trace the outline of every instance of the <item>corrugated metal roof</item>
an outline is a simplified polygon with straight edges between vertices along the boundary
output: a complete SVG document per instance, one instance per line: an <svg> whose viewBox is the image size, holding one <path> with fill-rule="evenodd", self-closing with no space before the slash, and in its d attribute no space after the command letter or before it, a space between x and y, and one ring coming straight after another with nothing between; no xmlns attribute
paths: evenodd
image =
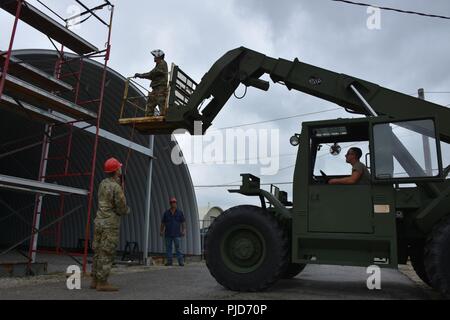
<svg viewBox="0 0 450 320"><path fill-rule="evenodd" d="M185 212L187 222L187 236L183 243L184 253L197 255L201 253L200 244L199 221L196 197L188 167L184 165L176 166L171 162L171 151L175 145L170 136L155 136L152 190L149 251L161 254L164 250L163 242L159 234L159 228L163 212L167 209L169 196L176 196L179 200L179 208ZM145 207L149 164L150 158L134 150L129 159L126 177L126 191L132 214L123 220L121 235L120 249L124 248L126 241L138 241L141 251L143 247ZM0 203L0 245L11 244L30 234L31 226L24 222L32 219L34 196L7 191L0 190L0 200L16 210L26 208L21 213L24 220L11 215L4 203ZM8 112L0 109L0 153L30 141L37 142L43 138L44 124ZM126 79L114 70L108 69L108 83L105 93L105 104L101 128L126 139L131 139L131 129L117 125L121 101ZM0 173L31 179L37 179L41 149L39 146L8 158L0 158ZM71 166L72 171L89 170L93 141L93 135L78 130L74 136ZM67 218L62 225L62 246L68 248L77 248L78 240L84 238L84 227L86 219L85 209ZM102 65L92 60L86 60L82 76L83 89L80 100L87 100L98 97ZM51 73L56 62L56 52L47 50L21 50L14 52L15 56L40 69ZM129 150L121 145L101 138L99 147L96 180L97 185L104 177L101 168L103 161L112 155L126 162ZM58 200L47 196L45 203L46 214L43 223L47 223L56 218L52 213L58 210ZM64 181L64 185L85 188L88 180L84 178L71 178ZM66 212L87 200L80 197L71 197L66 200ZM39 246L54 246L55 236L50 234L40 236ZM149 138L135 134L133 142L149 147ZM49 164L49 174L61 171L61 163L54 161ZM51 149L51 155L60 155L65 151L63 147L55 143ZM4 145L13 141L28 137L32 137L20 144ZM131 93L137 96L143 94L134 86ZM54 135L63 133L65 128L55 130ZM75 81L66 81L73 86ZM78 69L74 63L73 70Z"/></svg>

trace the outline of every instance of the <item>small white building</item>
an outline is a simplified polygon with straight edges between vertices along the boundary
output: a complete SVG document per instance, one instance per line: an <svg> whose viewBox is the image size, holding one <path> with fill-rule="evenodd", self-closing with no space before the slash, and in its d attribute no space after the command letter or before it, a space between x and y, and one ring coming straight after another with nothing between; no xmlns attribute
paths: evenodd
<svg viewBox="0 0 450 320"><path fill-rule="evenodd" d="M200 228L208 228L211 224L218 216L224 212L223 208L217 207L213 207L209 206L207 207L199 208L200 226Z"/></svg>

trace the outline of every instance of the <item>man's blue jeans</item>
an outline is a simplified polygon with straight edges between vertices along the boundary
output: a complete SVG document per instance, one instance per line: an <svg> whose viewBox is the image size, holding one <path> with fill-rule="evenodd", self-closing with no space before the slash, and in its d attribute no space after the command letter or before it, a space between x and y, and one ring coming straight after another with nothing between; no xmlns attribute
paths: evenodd
<svg viewBox="0 0 450 320"><path fill-rule="evenodd" d="M173 243L175 244L175 248L177 259L179 264L183 264L183 255L181 252L180 248L181 238L177 237L169 237L165 236L166 251L167 263L170 264L174 263L173 262Z"/></svg>

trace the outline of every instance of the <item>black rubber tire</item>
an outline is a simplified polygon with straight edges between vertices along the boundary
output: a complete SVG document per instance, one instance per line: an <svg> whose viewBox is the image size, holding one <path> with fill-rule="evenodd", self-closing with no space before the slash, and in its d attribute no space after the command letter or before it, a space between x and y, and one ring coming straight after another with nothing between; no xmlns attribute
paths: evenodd
<svg viewBox="0 0 450 320"><path fill-rule="evenodd" d="M425 241L419 241L414 243L409 246L409 255L411 262L412 266L414 269L418 277L425 283L429 286L431 287L431 285L430 281L426 272L424 261L424 251Z"/></svg>
<svg viewBox="0 0 450 320"><path fill-rule="evenodd" d="M306 268L306 264L302 264L290 263L288 266L287 270L285 272L282 276L283 279L291 279L295 277L299 274Z"/></svg>
<svg viewBox="0 0 450 320"><path fill-rule="evenodd" d="M226 211L217 218L210 227L205 239L205 246L206 264L211 274L219 284L232 291L255 292L266 290L278 281L287 270L289 259L289 243L288 238L283 228L274 216L270 214L265 210L259 207L245 205L232 208ZM255 270L241 272L237 272L227 265L225 254L222 250L223 242L227 238L227 233L234 228L239 231L253 229L260 233L260 238L264 253L254 266Z"/></svg>
<svg viewBox="0 0 450 320"><path fill-rule="evenodd" d="M424 255L425 269L431 285L435 289L439 291L446 296L450 296L450 216L447 216L433 228L433 230L429 237L425 246Z"/></svg>

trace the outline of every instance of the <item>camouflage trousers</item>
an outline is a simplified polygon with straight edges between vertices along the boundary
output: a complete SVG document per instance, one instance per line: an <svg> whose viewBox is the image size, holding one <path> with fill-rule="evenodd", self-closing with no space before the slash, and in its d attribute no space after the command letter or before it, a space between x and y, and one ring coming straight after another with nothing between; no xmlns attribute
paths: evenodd
<svg viewBox="0 0 450 320"><path fill-rule="evenodd" d="M152 116L154 115L156 106L158 106L161 113L162 115L165 111L167 96L168 91L166 87L162 87L157 87L153 88L153 91L149 93L146 108L146 116Z"/></svg>
<svg viewBox="0 0 450 320"><path fill-rule="evenodd" d="M92 270L92 275L97 281L102 282L107 281L111 271L115 258L117 247L119 243L119 228L109 227L101 225L96 223L95 225L93 245L94 252L94 256Z"/></svg>

